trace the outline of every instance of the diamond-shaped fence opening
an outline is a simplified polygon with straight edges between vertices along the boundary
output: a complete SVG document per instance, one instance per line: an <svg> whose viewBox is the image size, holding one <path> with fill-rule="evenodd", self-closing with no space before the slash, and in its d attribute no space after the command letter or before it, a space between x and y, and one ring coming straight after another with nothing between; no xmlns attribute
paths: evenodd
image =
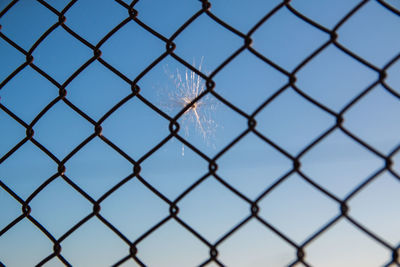
<svg viewBox="0 0 400 267"><path fill-rule="evenodd" d="M3 99L2 104L8 108L25 122L30 123L37 115L41 111L55 99L58 97L58 89L51 83L31 68L24 68L23 70L2 88L2 95ZM24 94L24 98L19 97Z"/></svg>
<svg viewBox="0 0 400 267"><path fill-rule="evenodd" d="M133 21L128 21L104 42L101 47L102 57L106 62L123 74L132 79L136 78L145 68L165 52L165 43L161 40L140 26L140 25ZM115 53L115 51L121 51L121 53ZM147 90L144 87L143 90Z"/></svg>
<svg viewBox="0 0 400 267"><path fill-rule="evenodd" d="M223 179L236 189L251 199L255 199L269 186L273 184L283 175L292 169L292 164L291 160L255 135L251 133L242 139L223 155L221 157L218 161L219 166L218 173Z"/></svg>
<svg viewBox="0 0 400 267"><path fill-rule="evenodd" d="M120 5L112 1L98 2L94 0L90 0L88 1L78 1L66 12L67 19L66 23L71 29L91 43L96 44L111 30L127 17L127 11ZM84 20L80 19L84 16Z"/></svg>
<svg viewBox="0 0 400 267"><path fill-rule="evenodd" d="M230 238L221 244L219 248L220 256L219 256L226 266L245 266L252 263L255 266L273 265L284 266L288 265L292 260L292 256L295 252L295 247L292 246L283 239L268 229L261 223L255 220L253 220L241 228ZM242 253L236 253L239 249ZM270 240L270 242L265 242L265 240Z"/></svg>
<svg viewBox="0 0 400 267"><path fill-rule="evenodd" d="M2 53L2 60L7 61L7 65L2 66L2 68L0 74L0 78L2 81L7 78L7 76L25 62L25 56L15 49L5 41L2 39L0 39L0 45Z"/></svg>
<svg viewBox="0 0 400 267"><path fill-rule="evenodd" d="M34 44L47 30L50 27L57 21L57 15L53 13L37 1L33 0L29 0L25 1L3 1L6 2L10 2L13 6L13 12L7 12L1 15L2 25L9 25L9 26L2 28L2 32L23 48L27 50L31 48ZM21 17L29 17L29 19L21 20Z"/></svg>
<svg viewBox="0 0 400 267"><path fill-rule="evenodd" d="M380 67L384 66L392 58L398 53L398 47L400 43L400 21L398 21L398 16L386 8L382 6L376 1L369 1L342 26L338 32L339 37L338 40L349 49L370 63ZM366 28L364 22L367 18L372 25ZM376 49L377 45L381 49ZM374 39L370 37L374 35Z"/></svg>
<svg viewBox="0 0 400 267"><path fill-rule="evenodd" d="M41 41L32 54L34 58L34 64L49 75L60 84L65 82L69 77L73 75L76 70L89 60L92 56L91 50L77 40L66 31L60 27L56 27L44 40Z"/></svg>
<svg viewBox="0 0 400 267"><path fill-rule="evenodd" d="M262 54L287 70L292 70L304 60L310 54L325 43L329 38L328 34L314 27L297 17L284 7L275 13L263 24L257 29L253 36L254 40L254 48ZM265 36L269 36L269 38L265 38Z"/></svg>
<svg viewBox="0 0 400 267"><path fill-rule="evenodd" d="M265 100L267 98L271 96L283 86L287 83L287 77L274 68L266 64L261 60L255 57L248 51L246 50L241 53L222 69L219 74L215 77L216 87L215 91L238 108L248 113L255 111ZM243 92L245 88L253 88L250 90L246 90L246 98L250 101L242 101ZM244 64L247 68L243 69Z"/></svg>
<svg viewBox="0 0 400 267"><path fill-rule="evenodd" d="M400 3L396 0L350 0L328 1L310 0L238 1L190 0L80 1L12 0L0 2L0 195L0 266L358 266L400 266L400 198L400 48Z"/></svg>
<svg viewBox="0 0 400 267"><path fill-rule="evenodd" d="M359 62L353 60L344 53L332 45L330 45L319 54L299 71L297 75L298 81L296 84L302 91L319 102L325 105L333 110L338 111L342 108L353 98L360 94L369 85L378 78L378 74ZM318 76L314 76L315 72L318 72ZM347 65L347 69L342 67Z"/></svg>
<svg viewBox="0 0 400 267"><path fill-rule="evenodd" d="M181 26L184 23L196 12L198 11L199 7L198 2L194 1L176 0L166 1L151 0L147 1L138 1L135 5L135 9L141 14L139 19L154 30L166 37L168 37L178 30ZM179 8L175 7L179 6Z"/></svg>

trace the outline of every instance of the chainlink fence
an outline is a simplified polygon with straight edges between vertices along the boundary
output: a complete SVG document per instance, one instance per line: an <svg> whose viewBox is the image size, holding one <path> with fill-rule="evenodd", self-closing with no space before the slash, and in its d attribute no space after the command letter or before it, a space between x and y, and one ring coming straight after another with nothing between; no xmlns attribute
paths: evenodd
<svg viewBox="0 0 400 267"><path fill-rule="evenodd" d="M70 1L60 10L54 7L53 1L36 0L38 4L57 16L58 20L39 37L28 51L6 34L7 24L1 25L0 37L10 49L27 59L0 82L0 90L13 81L25 69L30 68L47 80L58 90L58 95L28 123L11 111L13 107L6 106L4 96L0 101L1 113L25 128L26 136L15 144L7 144L13 148L1 155L0 164L4 164L28 143L43 151L58 167L54 174L43 182L26 198L19 195L6 180L6 173L0 173L1 194L11 196L18 203L23 212L0 228L0 240L7 245L7 234L24 221L28 221L46 237L53 247L53 252L34 264L52 266L58 264L69 266L74 264L63 253L63 245L70 237L91 220L96 218L125 244L126 255L116 261L113 266L128 264L139 266L151 265L141 257L140 244L162 229L168 223L173 221L201 243L210 254L197 264L203 266L229 266L220 256L220 248L248 224L255 221L263 225L263 230L271 232L294 251L288 266L316 266L308 257L308 248L341 221L345 221L389 254L383 266L400 266L399 250L400 240L389 242L376 231L350 214L351 208L350 201L372 183L387 174L398 183L400 179L395 158L400 154L399 132L395 144L388 153L383 153L372 144L344 126L347 114L380 85L399 106L400 91L386 82L388 71L400 60L400 49L380 68L338 41L338 31L355 15L372 2L400 21L400 10L396 8L396 1L359 1L337 21L333 28L325 27L296 9L291 1L281 1L246 32L239 31L213 12L213 2L205 0L199 1L197 11L170 36L163 35L142 21L140 12L136 8L139 1L128 3L122 0L115 0L114 4L122 6L126 11L126 16L120 18L120 23L103 37L98 43L91 43L68 26L69 11L80 1ZM361 146L372 156L384 162L380 168L364 177L345 197L339 197L307 175L302 169L303 157L338 130L349 140ZM338 213L319 227L302 242L295 241L291 235L280 229L279 225L269 222L268 216L260 216L260 201L268 201L268 196L279 188L294 174L335 203ZM330 46L337 48L347 57L375 73L378 77L355 96L347 101L345 106L337 112L305 92L297 83L297 74ZM261 141L266 143L291 162L292 166L288 171L276 178L272 184L262 189L262 193L253 200L219 174L220 158L234 147L249 134L253 134ZM260 122L258 115L276 101L279 95L291 91L336 121L296 153L289 152L259 129ZM253 36L257 30L265 25L282 10L286 10L298 20L328 36L328 40L308 54L303 55L303 60L297 62L294 70L288 70L254 48ZM180 203L191 196L200 185L212 179L248 206L248 214L213 243L201 232L180 216ZM288 80L270 96L264 96L263 103L250 113L243 110L218 93L216 78L236 58L245 51L257 60L281 73ZM183 134L179 119L197 103L207 96L215 97L219 104L247 120L247 126L225 146L218 149L215 156L210 157ZM140 157L133 157L109 139L103 131L104 125L108 118L131 100L139 101L153 111L163 120L167 121L169 134ZM69 177L66 163L94 139L98 139L131 164L132 173L110 187L106 193L95 199ZM132 240L102 214L102 203L133 180L150 190L154 198L160 199L167 205L168 215L154 224L149 224L139 237ZM190 151L201 157L201 161L209 166L207 171L175 198L171 199L157 189L157 185L149 183L143 173L144 163L153 157L156 151L176 139ZM242 40L242 45L207 75L174 51L180 45L174 41L201 16L207 16L217 25ZM205 89L174 116L167 115L158 104L144 96L143 92L150 88L142 88L141 80L167 57L200 76L205 82ZM83 71L96 61L131 87L131 93L120 99L117 104L96 120L76 106L68 97L69 84L81 75ZM124 75L122 71L102 57L102 46L119 31L132 21L143 30L157 38L165 44L165 50L157 59L143 69L133 80ZM32 214L33 210L41 207L32 207L31 202L53 183L62 179L92 206L92 211L58 237ZM93 129L91 134L64 157L58 157L45 145L35 139L37 123L59 102L65 103L71 111L79 115ZM50 74L36 64L33 52L57 30L62 30L94 53L83 65L76 68L73 74L61 84ZM0 18L13 13L17 5L25 5L25 0L9 2L0 13ZM399 203L392 203L396 208L392 211L393 217L385 220L399 220ZM0 265L8 265L7 255L0 254ZM183 257L182 253L178 251L169 258ZM247 253L245 248L240 248L236 254ZM131 203L130 205L142 205L146 210L146 203ZM252 88L243 88L243 98L246 92ZM96 259L92 259L93 266L97 266ZM251 0L241 5L252 5ZM356 266L350 260L347 266ZM158 257L156 250L151 257ZM20 19L29 21L29 16ZM2 60L1 65L10 64ZM275 242L273 238L264 242ZM257 250L251 246L248 250ZM273 114L279 119L280 114ZM22 169L25 162L20 162ZM93 247L96 251L96 240Z"/></svg>

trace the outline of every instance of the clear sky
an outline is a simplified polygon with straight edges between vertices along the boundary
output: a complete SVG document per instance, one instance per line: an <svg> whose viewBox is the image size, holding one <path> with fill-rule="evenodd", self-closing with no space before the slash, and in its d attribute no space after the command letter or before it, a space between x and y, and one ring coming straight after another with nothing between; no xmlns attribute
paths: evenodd
<svg viewBox="0 0 400 267"><path fill-rule="evenodd" d="M272 225L299 246L331 220L340 214L340 204L314 187L298 174L294 173L259 201L259 217ZM352 139L340 129L336 129L300 158L301 172L338 199L344 200L352 190L385 165L385 161ZM335 113L339 113L357 96L379 79L379 73L349 56L331 43L296 73L296 88ZM294 157L336 123L336 118L289 87L256 115L256 130ZM400 59L387 69L385 81L392 93L379 84L353 106L343 113L343 127L386 158L400 145ZM218 176L253 202L270 186L293 168L292 160L251 132L216 160ZM400 52L400 17L375 1L369 1L337 30L338 42L376 68L381 69ZM211 176L178 202L178 217L213 244L250 214L250 205ZM252 34L252 47L287 72L292 72L308 56L330 39L329 35L297 17L284 6ZM29 140L6 159L5 154L26 137L26 129L0 109L0 180L24 201L46 180L57 173L57 164ZM216 92L243 112L249 115L288 82L288 77L246 49L213 77ZM391 260L391 251L358 229L346 219L341 220L305 247L305 261L312 266L382 266ZM169 215L169 205L134 177L100 203L100 214L132 242ZM349 215L392 247L400 246L400 179L384 170L381 175L348 201ZM136 161L169 135L169 122L134 96L102 122L103 135ZM197 109L200 127L192 108L180 118L180 135L211 159L248 128L247 119L208 93L200 102ZM208 172L208 162L177 139L173 138L141 163L141 177L170 201L174 200L186 189ZM219 261L227 266L287 266L296 259L296 248L253 218L217 247ZM120 181L132 173L133 165L97 136L65 163L65 175L96 201ZM206 75L210 75L231 55L243 45L243 39L220 25L203 13L175 39L176 49L174 53ZM209 248L172 218L138 244L137 257L148 266L197 266L209 258ZM66 86L68 100L96 121L132 91L130 85L99 62L94 61ZM165 43L131 20L112 35L100 48L104 61L132 80L165 51ZM32 216L57 239L94 210L92 204L59 176L30 201ZM74 266L110 266L129 254L129 247L97 218L93 217L61 242L63 256ZM34 138L61 161L76 147L94 132L94 126L60 100L34 126ZM58 88L28 65L0 88L0 103L28 125L58 94ZM59 26L33 50L33 63L62 85L94 52ZM192 95L185 89L194 85L178 84L191 71L171 56L168 56L138 81L142 96L172 118L182 109L183 97ZM109 32L128 17L127 9L115 1L78 0L66 13L66 25L94 46ZM53 243L26 218L0 236L0 262L8 266L34 266L53 252ZM1 33L27 51L45 31L58 21L58 17L36 0L20 0L0 19ZM138 19L169 39L179 27L202 7L201 2L193 0L140 0L134 7L138 12ZM270 11L282 2L277 0L210 0L213 14L245 35ZM355 0L292 0L291 7L331 31L340 20L361 1ZM0 83L25 61L25 56L0 37ZM0 187L0 231L21 215L21 204ZM392 156L393 170L400 175L400 152ZM55 0L48 3L60 12L67 4L67 0ZM44 266L64 266L55 257ZM400 12L398 0L386 0L388 4ZM131 259L122 266L139 266ZM0 11L11 1L1 0ZM198 88L204 88L205 81L200 78Z"/></svg>

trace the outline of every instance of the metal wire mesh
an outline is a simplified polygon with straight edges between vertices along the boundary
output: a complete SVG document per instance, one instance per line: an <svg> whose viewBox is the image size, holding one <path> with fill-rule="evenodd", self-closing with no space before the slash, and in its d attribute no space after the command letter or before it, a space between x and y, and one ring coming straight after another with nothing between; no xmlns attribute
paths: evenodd
<svg viewBox="0 0 400 267"><path fill-rule="evenodd" d="M291 5L291 1L282 1L270 11L247 32L241 32L222 20L213 13L210 1L201 0L197 11L170 36L164 36L143 22L135 7L137 0L129 4L121 0L114 1L127 10L127 16L121 19L120 24L109 32L95 45L72 30L67 24L68 12L77 1L71 1L60 11L53 7L51 1L38 0L36 1L60 18L44 34L40 36L28 51L0 31L0 38L26 58L25 62L14 70L0 83L0 89L14 79L24 68L31 68L59 89L59 95L53 100L28 124L0 102L0 110L26 129L26 136L0 158L1 165L26 143L31 143L46 154L58 167L58 171L33 191L28 198L24 199L15 192L0 178L1 190L12 196L21 206L23 212L0 231L0 238L22 220L26 218L52 242L55 251L36 264L41 266L56 258L66 266L72 265L62 252L63 243L73 233L95 216L129 247L129 253L113 265L118 266L132 260L141 266L148 265L138 255L138 245L170 220L175 221L205 245L209 250L209 256L200 265L205 266L211 263L224 267L224 263L219 258L218 248L220 244L232 237L241 228L251 221L256 220L278 236L297 251L290 266L312 266L307 260L307 247L339 221L346 220L393 255L387 259L386 266L400 266L399 250L400 244L393 246L350 215L348 202L372 182L385 173L400 181L400 175L393 169L393 158L400 149L400 143L393 147L388 154L384 154L342 125L347 113L380 84L396 101L400 100L399 92L390 87L385 80L387 76L387 70L400 59L400 53L393 57L381 68L374 65L352 51L338 41L338 30L370 1L361 1L349 12L339 20L333 28L329 29L314 21L297 10ZM259 215L259 202L281 185L290 176L296 173L314 188L335 202L340 210L339 214L313 233L303 243L298 243ZM339 130L352 141L362 146L374 156L386 162L381 168L367 177L344 198L339 198L308 177L301 169L302 158L318 144L332 134L334 130ZM361 63L379 76L337 113L305 93L296 83L296 74L331 44L336 47L353 60ZM335 123L311 142L297 154L290 153L274 142L257 128L257 115L272 103L280 94L291 90L336 120ZM264 190L256 199L252 200L228 183L218 173L218 159L250 133L254 134L261 140L267 143L292 162L292 168ZM195 188L209 179L214 179L249 206L249 215L215 242L211 242L179 216L180 202L191 194ZM285 69L252 47L252 37L256 30L266 23L279 11L285 9L310 26L329 36L329 40L309 54L291 71ZM222 70L244 51L250 52L253 56L286 76L287 82L279 88L250 114L245 112L228 101L214 89L216 85L215 79ZM248 126L226 146L211 158L185 138L181 133L178 121L183 115L206 95L212 95L223 105L247 120ZM128 238L115 226L102 216L101 210L102 202L133 178L141 183L169 206L169 215L154 225L149 225L149 229L133 242ZM115 112L132 99L137 99L155 112L169 123L169 134L158 144L139 158L134 159L130 155L107 138L102 132L103 123ZM199 156L208 164L208 172L189 187L175 199L171 200L147 182L141 174L142 164L163 146L175 138ZM132 165L133 172L95 200L67 176L65 163L95 138L99 138ZM205 80L205 90L175 116L171 117L142 95L140 86L142 78L167 57L172 58ZM176 45L174 40L202 15L206 15L229 32L242 39L243 45L227 58L207 76L174 52ZM121 100L97 121L76 106L67 98L68 85L94 62L98 62L131 86L132 93ZM103 58L101 48L118 31L132 21L165 44L165 52L144 69L134 80L128 78ZM62 179L87 200L94 210L61 236L57 238L31 214L31 203L43 190L57 179ZM64 158L59 158L35 138L35 125L59 102L63 102L74 112L83 118L95 131L75 148ZM52 76L35 64L33 52L44 40L53 34L56 29L61 29L93 52L93 56L76 70L63 84L58 83ZM375 1L400 19L400 12L382 0ZM13 0L0 13L0 18L12 10L18 1Z"/></svg>

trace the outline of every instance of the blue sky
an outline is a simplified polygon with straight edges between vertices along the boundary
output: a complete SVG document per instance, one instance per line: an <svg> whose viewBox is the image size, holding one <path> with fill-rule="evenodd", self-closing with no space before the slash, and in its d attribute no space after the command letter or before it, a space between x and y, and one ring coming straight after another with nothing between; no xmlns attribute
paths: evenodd
<svg viewBox="0 0 400 267"><path fill-rule="evenodd" d="M302 173L339 199L345 199L353 189L371 175L385 166L385 161L337 129L300 157ZM340 213L339 204L306 182L299 174L294 173L258 202L260 217L275 227L295 243L301 245L316 231ZM348 103L379 78L379 73L352 58L331 43L296 73L296 87L334 113L341 113ZM256 130L294 157L336 123L336 118L289 87L255 115ZM393 95L380 84L343 113L343 127L386 157L400 144L400 60L386 70L385 83L394 91ZM216 160L219 176L251 201L256 200L264 191L292 168L292 160L251 132ZM339 43L380 70L400 52L400 18L375 1L369 1L336 31ZM297 17L284 6L252 34L252 47L290 74L308 56L330 39L329 35ZM209 177L178 203L179 217L212 244L250 214L250 205L230 191L214 178ZM246 49L213 77L215 92L249 115L288 82L288 77ZM26 129L0 109L0 181L25 200L46 180L57 173L57 164L29 140L8 158L2 157L26 136ZM313 266L381 266L390 261L391 252L343 219L305 247L306 262ZM103 135L133 159L138 160L169 135L169 122L134 96L102 122ZM134 178L101 202L101 214L132 242L169 215L169 205ZM208 162L177 139L173 138L141 163L141 177L171 201L208 172ZM399 179L385 171L348 202L351 216L391 246L396 248L400 241L399 221L400 187ZM218 246L219 260L227 266L286 266L296 258L296 249L253 218ZM132 164L97 136L65 163L67 177L96 201L120 181L132 173ZM197 110L207 131L206 138L193 120L193 111L189 110L178 121L181 127L179 134L211 159L248 128L247 119L208 93ZM202 73L209 75L243 44L244 40L203 14L174 39L177 55L197 69L202 61ZM131 93L131 85L95 60L66 86L68 100L97 122L116 104ZM103 60L132 81L165 51L165 43L131 20L100 46ZM197 266L209 258L209 248L172 219L138 244L138 257L147 266ZM28 203L32 209L31 215L57 239L93 211L93 205L59 176ZM63 256L74 266L109 266L129 254L129 247L95 216L61 242ZM61 161L76 147L94 132L94 126L60 100L34 125L35 139ZM0 103L28 125L58 94L57 87L28 65L0 89ZM92 51L59 26L33 50L34 64L50 75L57 83L62 84L93 55ZM114 1L79 0L65 13L66 25L94 46L109 32L129 16L126 8ZM53 252L53 243L26 218L0 236L0 261L7 266L33 266ZM58 21L58 17L35 0L20 0L0 19L1 33L27 51L45 31ZM176 105L177 77L191 71L171 56L167 56L138 81L142 96L171 117L175 116L183 106ZM201 1L178 1L142 0L135 5L139 20L167 38L201 8ZM282 1L262 1L212 0L211 13L246 35L258 21ZM290 6L330 31L360 0L293 0ZM25 56L0 37L0 83L25 61ZM0 188L1 230L21 214L21 205L4 190ZM60 12L69 1L56 0L48 3ZM400 151L392 157L394 171L400 173ZM64 266L55 257L45 266ZM400 11L399 2L387 0L387 4ZM123 266L139 266L131 260ZM0 10L10 2L1 1Z"/></svg>

